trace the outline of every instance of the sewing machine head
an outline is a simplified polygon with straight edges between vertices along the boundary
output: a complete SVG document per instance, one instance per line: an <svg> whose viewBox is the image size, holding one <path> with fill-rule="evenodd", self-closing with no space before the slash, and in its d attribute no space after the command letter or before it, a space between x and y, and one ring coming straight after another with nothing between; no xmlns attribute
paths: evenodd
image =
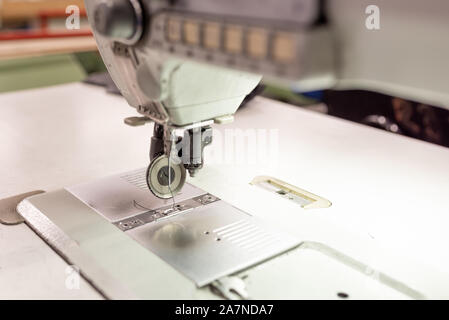
<svg viewBox="0 0 449 320"><path fill-rule="evenodd" d="M273 177L253 175L264 170L261 165L226 168L213 167L210 171L230 181L231 186L211 177L186 185L173 202L169 201L183 186L188 171L192 175L203 166L203 148L212 142L212 123L229 122L244 98L259 83L262 75L305 92L332 87L372 90L444 107L449 105L448 22L449 1L392 0L86 0L89 18L101 53L110 74L128 103L141 114L141 118L125 120L129 124L155 123L150 152L151 162L147 171L139 169L36 195L21 202L16 209L40 238L27 234L27 241L36 238L46 261L54 261L39 272L52 275L62 267L60 255L86 279L83 285L91 286L106 298L237 299L348 298L360 299L373 298L447 298L448 276L437 270L449 264L449 257L441 254L447 239L441 226L446 219L444 161L433 161L432 157L447 157L443 150L427 148L403 139L391 139L392 143L378 149L365 145L365 138L382 144L389 139L385 135L320 116L312 115L261 98L244 116L243 127L262 126L280 128L282 166ZM72 137L80 152L92 150L90 135L72 135L74 126L65 131L65 137ZM13 153L8 159L20 165L38 150L28 142L15 158ZM41 153L49 150L45 138L61 127L57 123L36 141L45 141ZM66 280L43 286L51 294L55 288L68 289ZM380 8L380 29L368 19L377 13L373 6ZM40 239L48 243L59 255L52 259ZM427 210L432 224L422 225L421 215ZM76 175L96 175L98 170L77 170ZM103 155L114 155L115 145L108 144ZM404 154L387 159L394 147ZM61 97L51 88L43 96ZM432 238L413 241L420 232ZM328 211L309 214L301 210L320 209ZM26 177L26 185L44 182ZM435 268L424 268L419 261L430 262ZM282 182L282 176L304 187ZM328 195L329 200L301 188ZM69 144L62 138L49 145ZM312 121L302 128L297 119ZM312 126L325 124L331 127L314 130ZM102 98L103 107L115 98ZM70 163L56 167L59 171L70 167ZM92 128L99 119L98 115L87 127ZM289 124L284 131L280 115ZM27 282L27 278L19 283L9 281L15 287ZM333 150L346 153L333 158ZM28 232L24 226L11 231ZM58 183L58 179L49 180L48 186ZM22 279L23 270L19 267L18 280ZM73 108L86 103L82 98ZM88 163L95 155L80 160ZM156 197L146 190L145 181ZM87 148L80 148L81 142L87 142ZM417 156L408 166L403 163ZM86 119L82 107L80 120ZM95 92L87 97L102 97ZM106 167L113 171L115 162Z"/></svg>
<svg viewBox="0 0 449 320"><path fill-rule="evenodd" d="M127 120L131 125L149 120L156 122L150 155L152 160L147 173L148 186L157 197L170 198L182 188L187 170L193 176L203 165L203 148L212 141L211 124L232 121L233 115L243 100L259 83L262 74L270 79L282 82L302 91L316 90L331 87L369 89L443 106L448 104L449 85L445 78L449 71L445 58L449 52L449 45L440 41L449 32L443 8L449 9L448 2L440 1L433 7L429 2L407 1L407 8L400 7L390 1L361 1L356 5L348 0L335 3L315 0L263 1L256 0L234 1L210 0L171 1L133 0L86 0L88 13L101 54L113 79L125 98L144 118ZM371 28L366 21L380 6L385 13L384 27ZM418 22L425 27L411 32L410 20L415 13L424 16ZM420 36L435 41L432 52L418 45ZM176 129L185 130L182 138L175 134ZM431 20L425 17L432 11ZM407 53L397 49L404 48Z"/></svg>

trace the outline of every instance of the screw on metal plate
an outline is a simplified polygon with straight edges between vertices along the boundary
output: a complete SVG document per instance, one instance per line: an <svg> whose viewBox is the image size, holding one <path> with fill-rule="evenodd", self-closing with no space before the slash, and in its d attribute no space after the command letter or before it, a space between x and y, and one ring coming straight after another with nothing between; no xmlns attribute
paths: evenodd
<svg viewBox="0 0 449 320"><path fill-rule="evenodd" d="M122 221L118 224L121 230L127 230L132 229L136 227L144 224L143 221L142 221L138 219L127 219L129 220Z"/></svg>
<svg viewBox="0 0 449 320"><path fill-rule="evenodd" d="M205 195L201 196L195 199L197 201L204 205L214 202L219 200L220 199L212 195L208 194Z"/></svg>
<svg viewBox="0 0 449 320"><path fill-rule="evenodd" d="M170 205L158 208L154 210L140 206L141 209L148 209L148 212L140 213L135 216L126 218L120 221L113 222L118 227L123 231L128 231L132 229L148 223L154 222L162 219L175 216L179 214L183 214L188 212L202 205L206 205L206 204L220 200L219 198L207 194L205 195L183 201L174 205ZM204 197L203 202L200 199Z"/></svg>
<svg viewBox="0 0 449 320"><path fill-rule="evenodd" d="M249 298L248 294L246 290L246 285L243 279L235 276L228 276L219 279L215 281L211 284L212 289L225 298L230 300L247 299Z"/></svg>

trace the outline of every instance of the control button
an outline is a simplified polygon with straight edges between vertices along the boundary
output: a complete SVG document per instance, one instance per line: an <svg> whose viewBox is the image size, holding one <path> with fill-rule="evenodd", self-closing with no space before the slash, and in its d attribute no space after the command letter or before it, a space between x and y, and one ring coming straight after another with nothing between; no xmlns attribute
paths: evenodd
<svg viewBox="0 0 449 320"><path fill-rule="evenodd" d="M204 45L207 49L216 50L220 49L221 37L221 28L219 23L211 22L209 22L205 24L204 29L204 40L203 38Z"/></svg>
<svg viewBox="0 0 449 320"><path fill-rule="evenodd" d="M200 41L200 26L198 22L190 20L184 22L184 39L187 44L192 45L199 45Z"/></svg>
<svg viewBox="0 0 449 320"><path fill-rule="evenodd" d="M248 30L247 39L247 51L249 56L253 58L259 59L263 59L267 57L268 47L268 34L266 30L259 28L252 28Z"/></svg>
<svg viewBox="0 0 449 320"><path fill-rule="evenodd" d="M125 43L136 42L142 33L142 11L139 2L136 0L106 0L99 3L94 12L94 28L102 35Z"/></svg>
<svg viewBox="0 0 449 320"><path fill-rule="evenodd" d="M166 28L167 35L167 39L171 42L180 42L181 40L181 27L182 23L180 19L173 18L169 18L167 22L167 30Z"/></svg>
<svg viewBox="0 0 449 320"><path fill-rule="evenodd" d="M229 53L238 54L242 53L243 49L243 28L238 26L227 26L225 30L225 50Z"/></svg>
<svg viewBox="0 0 449 320"><path fill-rule="evenodd" d="M296 42L294 37L292 34L285 32L279 32L274 35L273 41L273 50L272 54L275 61L282 63L290 63L295 60L296 52Z"/></svg>

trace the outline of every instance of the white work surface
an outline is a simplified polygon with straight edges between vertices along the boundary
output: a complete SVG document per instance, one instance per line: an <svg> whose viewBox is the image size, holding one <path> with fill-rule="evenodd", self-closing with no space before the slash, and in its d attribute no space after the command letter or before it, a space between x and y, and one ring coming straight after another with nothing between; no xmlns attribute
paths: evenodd
<svg viewBox="0 0 449 320"><path fill-rule="evenodd" d="M304 228L301 232L308 240L325 239L326 243L342 252L381 269L413 286L429 280L409 278L413 270L435 270L434 282L423 285L431 288L441 286L438 275L445 275L449 267L449 212L447 202L449 191L449 149L414 140L319 114L263 98L257 98L246 107L239 111L233 124L216 127L221 130L229 128L256 129L278 129L278 167L268 168L255 164L229 164L207 163L198 176L190 182L249 212L271 205L264 203L277 195L261 190L257 201L245 199L245 191L252 178L257 175L271 175L330 200L333 206L325 209L305 210L293 203L287 205L296 210ZM106 94L105 89L82 84L71 84L61 86L4 94L0 95L0 143L2 150L0 161L0 198L39 189L47 191L146 166L152 126L132 128L123 124L123 118L136 115L121 97ZM67 290L65 285L67 264L24 224L16 226L0 226L0 298L102 298L99 294L84 281L80 290ZM386 258L381 261L369 250L371 242L375 248L384 248ZM405 268L390 266L396 256L409 261ZM282 213L273 208L272 219L283 219ZM353 234L363 241L363 246L350 239ZM443 296L449 289L439 288Z"/></svg>

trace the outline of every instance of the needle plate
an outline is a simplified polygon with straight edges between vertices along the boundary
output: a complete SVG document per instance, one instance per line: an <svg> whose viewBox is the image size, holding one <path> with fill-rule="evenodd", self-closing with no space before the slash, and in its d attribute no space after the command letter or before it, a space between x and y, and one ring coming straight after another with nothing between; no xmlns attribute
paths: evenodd
<svg viewBox="0 0 449 320"><path fill-rule="evenodd" d="M143 187L144 170L138 170L127 174L117 175L66 189L136 241L196 283L200 287L224 276L232 274L271 258L297 246L300 242L295 238L277 231L248 214L190 184L186 184L181 193L176 196L176 203L156 197Z"/></svg>

